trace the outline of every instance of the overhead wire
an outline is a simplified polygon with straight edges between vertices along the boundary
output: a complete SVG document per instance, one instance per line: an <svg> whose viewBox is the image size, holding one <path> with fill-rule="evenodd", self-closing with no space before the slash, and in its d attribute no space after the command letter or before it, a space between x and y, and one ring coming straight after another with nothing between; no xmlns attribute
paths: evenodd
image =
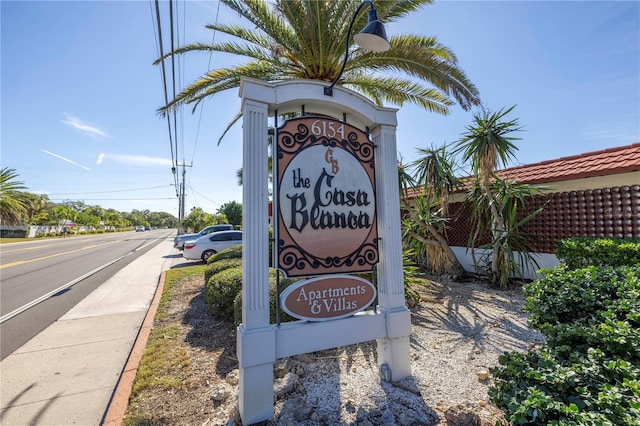
<svg viewBox="0 0 640 426"><path fill-rule="evenodd" d="M125 189L106 191L77 192L69 193L50 193L46 195L53 195L57 196L66 195L70 195L93 194L100 194L115 193L128 192L144 190L164 188L168 186L172 186L170 183L169 185L165 185L149 187L137 188L129 189Z"/></svg>
<svg viewBox="0 0 640 426"><path fill-rule="evenodd" d="M169 3L170 31L171 55L172 81L172 91L173 99L177 98L176 97L176 81L175 60L174 27L173 8L174 0L170 0ZM178 157L178 148L177 125L177 109L173 107L173 111L174 131L174 139L176 158Z"/></svg>
<svg viewBox="0 0 640 426"><path fill-rule="evenodd" d="M177 149L177 144L176 147L176 152L174 152L174 142L172 137L171 118L171 114L166 114L169 137L169 142L171 154L173 175L174 175L174 182L176 186L176 191L178 191L178 183L177 170L178 166ZM155 35L158 43L157 46L160 59L164 58L164 53L161 21L160 12L159 0L155 0L155 15L157 28L157 32ZM165 105L169 104L168 96L167 79L165 61L161 60L161 74L163 86ZM172 54L173 52L173 45L172 47Z"/></svg>
<svg viewBox="0 0 640 426"><path fill-rule="evenodd" d="M173 197L165 197L143 198L138 197L134 198L83 198L82 202L87 201L140 201L161 200L173 200ZM65 201L69 201L69 199L63 198L54 198L48 200L53 201L59 201L63 202Z"/></svg>
<svg viewBox="0 0 640 426"><path fill-rule="evenodd" d="M185 146L184 139L184 126L179 127L182 138L182 143L178 137L178 108L172 108L171 113L165 114L169 133L169 139L176 192L176 196L180 197L181 191L186 190L188 184L184 181L187 177L183 169L183 187L180 186L179 169L180 164L186 169L186 159L184 153ZM180 45L179 7L175 6L175 17L174 13L174 1L178 4L176 0L169 0L169 7L171 62L171 79L173 100L176 96L176 74L181 85L182 83L184 62L184 58L179 57L176 73L175 37ZM161 24L159 0L155 0L155 16L158 27L156 35L154 25L154 34L158 41L159 57L164 58L164 51ZM197 125L193 151L191 157L191 164L193 164L198 143L204 108L204 102L200 108L200 112ZM161 63L161 70L165 101L165 105L169 105L168 92L167 72L164 59ZM186 1L183 1L183 17L184 23L182 29L186 32ZM215 19L215 23L218 23L220 8L220 2L218 2ZM211 50L206 72L211 68L213 53ZM189 183L189 190L216 204L220 204L206 198L192 188ZM180 123L184 122L184 111L180 108L181 119ZM215 44L216 33L214 29L211 44ZM179 157L182 151L182 165ZM193 170L189 170L189 180Z"/></svg>

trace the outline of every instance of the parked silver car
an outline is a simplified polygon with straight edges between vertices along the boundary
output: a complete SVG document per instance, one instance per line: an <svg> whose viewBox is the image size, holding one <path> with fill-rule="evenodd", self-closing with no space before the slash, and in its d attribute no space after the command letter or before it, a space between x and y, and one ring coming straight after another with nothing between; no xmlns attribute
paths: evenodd
<svg viewBox="0 0 640 426"><path fill-rule="evenodd" d="M206 235L194 240L189 240L184 243L183 257L192 260L202 260L206 262L212 255L231 247L242 244L242 231L221 231Z"/></svg>
<svg viewBox="0 0 640 426"><path fill-rule="evenodd" d="M174 239L174 247L180 249L178 250L183 250L184 246L184 242L188 240L194 240L206 235L216 232L223 231L232 230L234 229L233 225L229 224L219 224L217 225L207 226L197 233L193 234L185 234L177 235Z"/></svg>

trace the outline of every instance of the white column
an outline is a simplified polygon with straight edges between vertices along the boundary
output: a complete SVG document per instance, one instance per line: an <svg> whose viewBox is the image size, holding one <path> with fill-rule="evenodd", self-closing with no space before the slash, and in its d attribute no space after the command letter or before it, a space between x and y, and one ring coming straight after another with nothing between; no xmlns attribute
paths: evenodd
<svg viewBox="0 0 640 426"><path fill-rule="evenodd" d="M268 151L267 105L252 101L244 100L243 105L243 238L243 292L242 296L243 308L242 321L246 328L254 328L263 327L269 324L268 267L268 171L267 167Z"/></svg>
<svg viewBox="0 0 640 426"><path fill-rule="evenodd" d="M242 322L237 331L237 352L239 363L239 405L240 415L244 424L250 424L269 419L273 416L273 364L275 360L275 330L269 323L268 256L268 180L267 160L268 154L267 104L244 99L242 103L243 123L243 247Z"/></svg>
<svg viewBox="0 0 640 426"><path fill-rule="evenodd" d="M378 233L382 238L379 242L378 287L379 310L386 316L387 328L387 336L377 340L378 364L387 366L391 373L391 380L398 381L410 375L409 338L411 329L410 314L405 305L402 254L401 224L395 125L380 125L373 129L371 136L376 148L376 186Z"/></svg>

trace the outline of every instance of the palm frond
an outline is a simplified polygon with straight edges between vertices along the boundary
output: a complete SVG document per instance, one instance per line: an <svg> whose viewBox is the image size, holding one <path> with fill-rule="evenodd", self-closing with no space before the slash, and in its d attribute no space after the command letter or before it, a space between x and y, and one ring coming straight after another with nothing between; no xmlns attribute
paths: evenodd
<svg viewBox="0 0 640 426"><path fill-rule="evenodd" d="M347 44L350 55L342 79L338 82L368 97L379 106L388 103L401 106L407 101L429 111L447 115L455 102L465 109L479 103L478 91L461 69L453 52L433 37L406 35L397 35L390 38L391 49L383 53L364 52L351 42L349 27L355 15L352 34L357 32L367 24L367 17L360 0L323 1L311 0L221 0L225 5L245 19L248 25L210 24L206 28L225 34L233 39L220 43L195 43L180 47L158 59L156 64L172 56L196 52L221 52L244 57L249 60L243 65L209 71L187 86L168 104L158 110L161 115L182 105L192 104L195 111L200 102L222 91L239 87L242 76L272 82L290 79L310 79L333 81L341 69ZM375 2L379 18L383 22L395 21L432 2L431 0L381 0Z"/></svg>
<svg viewBox="0 0 640 426"><path fill-rule="evenodd" d="M384 101L402 106L406 101L417 105L428 111L445 115L449 114L449 108L454 104L451 100L437 90L427 88L419 83L397 77L388 77L368 75L354 75L347 78L343 81L343 85L349 86L355 90L364 94L369 97L380 106Z"/></svg>
<svg viewBox="0 0 640 426"><path fill-rule="evenodd" d="M219 146L221 142L224 137L230 130L240 119L243 115L242 112L238 112L228 124L219 139L217 145Z"/></svg>

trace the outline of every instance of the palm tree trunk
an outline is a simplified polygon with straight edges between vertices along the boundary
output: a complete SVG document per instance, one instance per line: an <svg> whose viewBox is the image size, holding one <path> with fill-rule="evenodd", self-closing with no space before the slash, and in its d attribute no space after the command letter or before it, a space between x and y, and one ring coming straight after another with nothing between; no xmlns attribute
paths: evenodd
<svg viewBox="0 0 640 426"><path fill-rule="evenodd" d="M410 233L411 236L424 244L429 244L439 246L442 250L450 264L451 265L452 273L458 275L463 275L466 271L451 248L448 243L437 231L431 224L422 222L422 225L424 225L433 237L433 240L425 238L413 232Z"/></svg>

